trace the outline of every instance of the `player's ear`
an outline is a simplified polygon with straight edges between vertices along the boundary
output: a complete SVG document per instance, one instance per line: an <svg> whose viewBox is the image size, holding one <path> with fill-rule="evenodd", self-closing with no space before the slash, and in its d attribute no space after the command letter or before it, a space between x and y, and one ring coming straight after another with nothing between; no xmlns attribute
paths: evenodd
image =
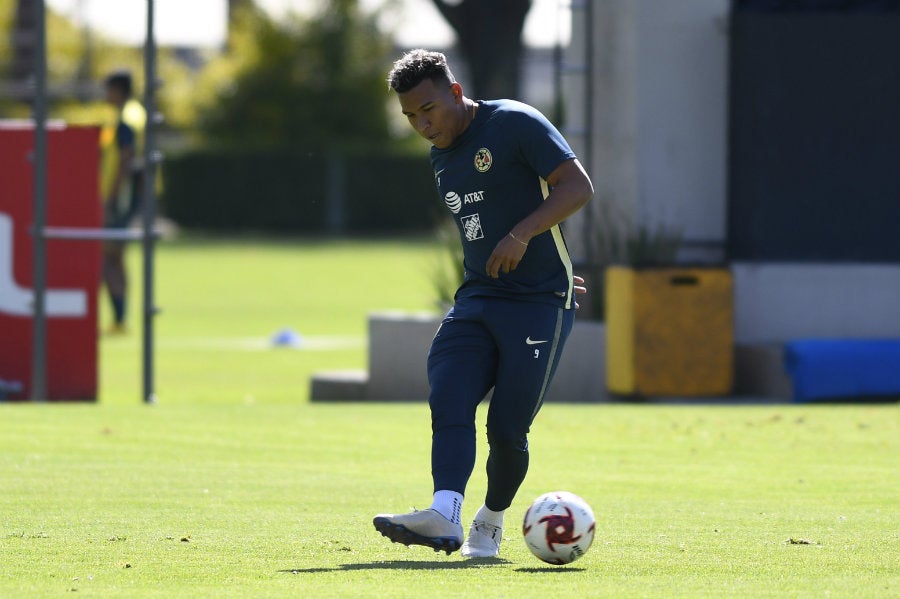
<svg viewBox="0 0 900 599"><path fill-rule="evenodd" d="M455 102L458 103L462 102L463 98L463 91L462 86L457 82L453 82L450 87L450 90Z"/></svg>

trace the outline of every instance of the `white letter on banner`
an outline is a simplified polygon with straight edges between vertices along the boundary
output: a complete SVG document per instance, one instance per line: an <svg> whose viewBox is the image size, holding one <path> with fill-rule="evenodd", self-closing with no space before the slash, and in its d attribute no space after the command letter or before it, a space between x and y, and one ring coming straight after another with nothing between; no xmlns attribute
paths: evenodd
<svg viewBox="0 0 900 599"><path fill-rule="evenodd" d="M14 279L13 240L13 222L9 215L0 212L0 312L15 316L31 316L33 312L34 291L18 285ZM83 317L87 315L87 293L83 290L73 290L69 289L53 290L47 289L45 296L46 313L48 317Z"/></svg>

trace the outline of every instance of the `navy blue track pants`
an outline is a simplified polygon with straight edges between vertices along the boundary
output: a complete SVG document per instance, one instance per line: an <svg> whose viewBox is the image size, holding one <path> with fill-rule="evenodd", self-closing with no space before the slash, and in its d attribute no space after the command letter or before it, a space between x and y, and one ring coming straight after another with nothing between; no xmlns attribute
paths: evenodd
<svg viewBox="0 0 900 599"><path fill-rule="evenodd" d="M460 299L445 317L433 341L428 357L427 371L431 390L429 400L432 419L432 473L435 490L451 490L463 494L475 464L476 442L475 420L477 406L493 388L487 415L487 433L490 450L486 466L488 481L486 504L488 508L499 511L509 507L528 469L528 450L527 435L551 381L574 320L574 310L567 310L548 304L518 301L489 297Z"/></svg>

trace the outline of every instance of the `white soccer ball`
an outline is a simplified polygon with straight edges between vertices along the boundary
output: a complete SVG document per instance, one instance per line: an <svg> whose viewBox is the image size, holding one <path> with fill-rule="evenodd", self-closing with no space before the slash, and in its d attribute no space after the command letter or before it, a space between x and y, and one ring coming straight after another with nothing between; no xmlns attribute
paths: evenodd
<svg viewBox="0 0 900 599"><path fill-rule="evenodd" d="M583 499L572 493L564 491L557 491L543 494L534 500L524 516L523 533L527 545L533 554L543 561L555 565L563 565L571 563L583 556L589 549L593 541L595 530L595 519L592 509Z"/></svg>

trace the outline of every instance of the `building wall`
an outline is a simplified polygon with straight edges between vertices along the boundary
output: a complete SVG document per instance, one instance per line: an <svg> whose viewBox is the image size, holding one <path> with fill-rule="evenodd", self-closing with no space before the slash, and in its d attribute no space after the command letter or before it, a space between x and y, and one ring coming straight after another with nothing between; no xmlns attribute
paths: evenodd
<svg viewBox="0 0 900 599"><path fill-rule="evenodd" d="M637 194L629 199L634 220L654 226L659 223L680 231L685 240L724 243L726 227L726 173L727 38L725 26L729 0L692 0L688 2L673 2L662 0L638 1L636 82L637 88L637 159L640 176L637 183Z"/></svg>
<svg viewBox="0 0 900 599"><path fill-rule="evenodd" d="M793 338L822 337L842 338L853 337L879 338L900 336L900 266L886 264L733 263L736 326L735 337L739 343L779 343Z"/></svg>
<svg viewBox="0 0 900 599"><path fill-rule="evenodd" d="M568 224L570 247L576 260L587 261L590 245L603 230L602 218L653 229L661 225L681 233L685 242L681 257L685 261L720 262L725 259L728 205L727 189L729 0L693 0L684 3L667 0L595 0L573 8L572 42L566 53L565 91L567 120L563 130L585 163L595 185L594 212L578 215ZM900 264L855 264L744 262L730 265L734 273L736 343L775 343L802 336L900 336ZM589 228L592 236L580 235Z"/></svg>

